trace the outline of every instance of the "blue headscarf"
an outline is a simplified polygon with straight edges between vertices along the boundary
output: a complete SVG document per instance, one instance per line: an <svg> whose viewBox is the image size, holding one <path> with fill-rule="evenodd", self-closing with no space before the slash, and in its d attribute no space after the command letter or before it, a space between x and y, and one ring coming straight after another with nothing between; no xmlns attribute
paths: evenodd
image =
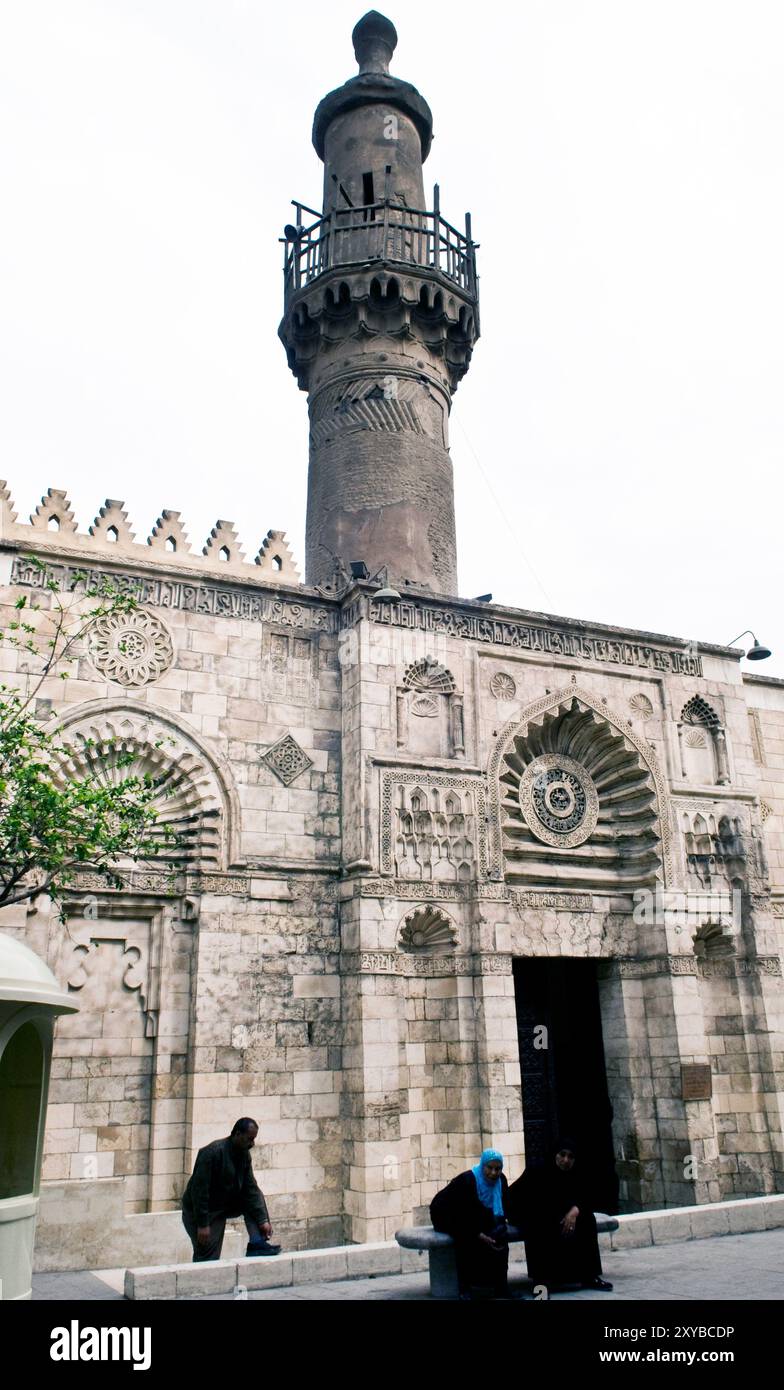
<svg viewBox="0 0 784 1390"><path fill-rule="evenodd" d="M491 1210L494 1216L502 1220L504 1216L503 1203L503 1190L500 1176L495 1182L488 1182L484 1173L484 1165L488 1162L494 1161L503 1164L503 1155L498 1151L492 1148L488 1148L483 1151L479 1163L471 1170L476 1180L477 1191L480 1202Z"/></svg>

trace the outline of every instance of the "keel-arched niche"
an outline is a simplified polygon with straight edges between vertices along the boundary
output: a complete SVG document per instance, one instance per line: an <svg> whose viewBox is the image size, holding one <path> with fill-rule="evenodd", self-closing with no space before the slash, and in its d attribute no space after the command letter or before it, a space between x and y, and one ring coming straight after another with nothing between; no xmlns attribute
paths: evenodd
<svg viewBox="0 0 784 1390"><path fill-rule="evenodd" d="M78 707L59 722L58 737L63 752L57 759L57 775L62 779L91 776L110 782L129 776L150 777L159 790L154 805L160 817L178 836L177 860L184 868L197 872L222 870L237 859L238 820L236 794L229 770L222 759L190 730L183 728L166 712L120 700L92 702Z"/></svg>
<svg viewBox="0 0 784 1390"><path fill-rule="evenodd" d="M670 832L664 782L652 749L596 695L574 684L536 700L506 725L496 742L489 764L491 876L514 884L632 890L670 881Z"/></svg>

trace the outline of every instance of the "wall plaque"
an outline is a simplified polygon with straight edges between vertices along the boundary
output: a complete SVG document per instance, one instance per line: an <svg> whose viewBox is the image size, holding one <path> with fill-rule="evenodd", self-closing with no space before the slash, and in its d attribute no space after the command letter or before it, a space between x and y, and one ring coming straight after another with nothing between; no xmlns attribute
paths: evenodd
<svg viewBox="0 0 784 1390"><path fill-rule="evenodd" d="M687 1101L710 1100L712 1096L712 1074L710 1064L687 1064L681 1066L682 1090L682 1100Z"/></svg>

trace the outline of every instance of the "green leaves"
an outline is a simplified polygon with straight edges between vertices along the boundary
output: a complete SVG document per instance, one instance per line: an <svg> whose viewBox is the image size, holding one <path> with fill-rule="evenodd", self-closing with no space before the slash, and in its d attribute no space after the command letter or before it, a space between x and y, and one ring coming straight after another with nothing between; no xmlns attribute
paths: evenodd
<svg viewBox="0 0 784 1390"><path fill-rule="evenodd" d="M28 557L44 574L43 588L53 595L51 609L45 613L51 636L38 624L12 620L0 639L39 658L41 671L23 674L24 687L0 685L0 906L32 899L44 892L59 903L80 869L103 873L109 886L121 886L123 869L140 861L160 860L169 869L176 863L179 839L161 817L159 808L168 791L162 780L130 771L135 758L107 744L93 750L88 773L70 777L62 775L74 752L62 744L56 729L47 729L34 712L34 699L46 678L69 679L69 671L59 670L97 618L137 607L133 594L119 591L106 579L85 592L101 602L87 613L78 611L83 594L69 606L63 603L57 581L42 561ZM40 611L23 597L15 601L15 610Z"/></svg>

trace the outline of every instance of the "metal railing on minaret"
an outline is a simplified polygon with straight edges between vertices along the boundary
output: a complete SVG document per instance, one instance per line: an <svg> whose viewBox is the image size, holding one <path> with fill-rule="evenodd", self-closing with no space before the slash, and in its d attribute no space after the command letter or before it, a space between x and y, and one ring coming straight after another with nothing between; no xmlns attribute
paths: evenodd
<svg viewBox="0 0 784 1390"><path fill-rule="evenodd" d="M456 285L471 297L478 297L475 246L471 238L471 216L465 213L465 233L461 233L440 215L439 189L437 184L434 189L433 211L404 207L389 200L317 214L302 203L294 201L296 224L289 229L290 235L284 238L284 303L288 308L292 295L327 271L342 266L356 266L379 262L428 268ZM317 218L311 225L302 225L305 212Z"/></svg>

